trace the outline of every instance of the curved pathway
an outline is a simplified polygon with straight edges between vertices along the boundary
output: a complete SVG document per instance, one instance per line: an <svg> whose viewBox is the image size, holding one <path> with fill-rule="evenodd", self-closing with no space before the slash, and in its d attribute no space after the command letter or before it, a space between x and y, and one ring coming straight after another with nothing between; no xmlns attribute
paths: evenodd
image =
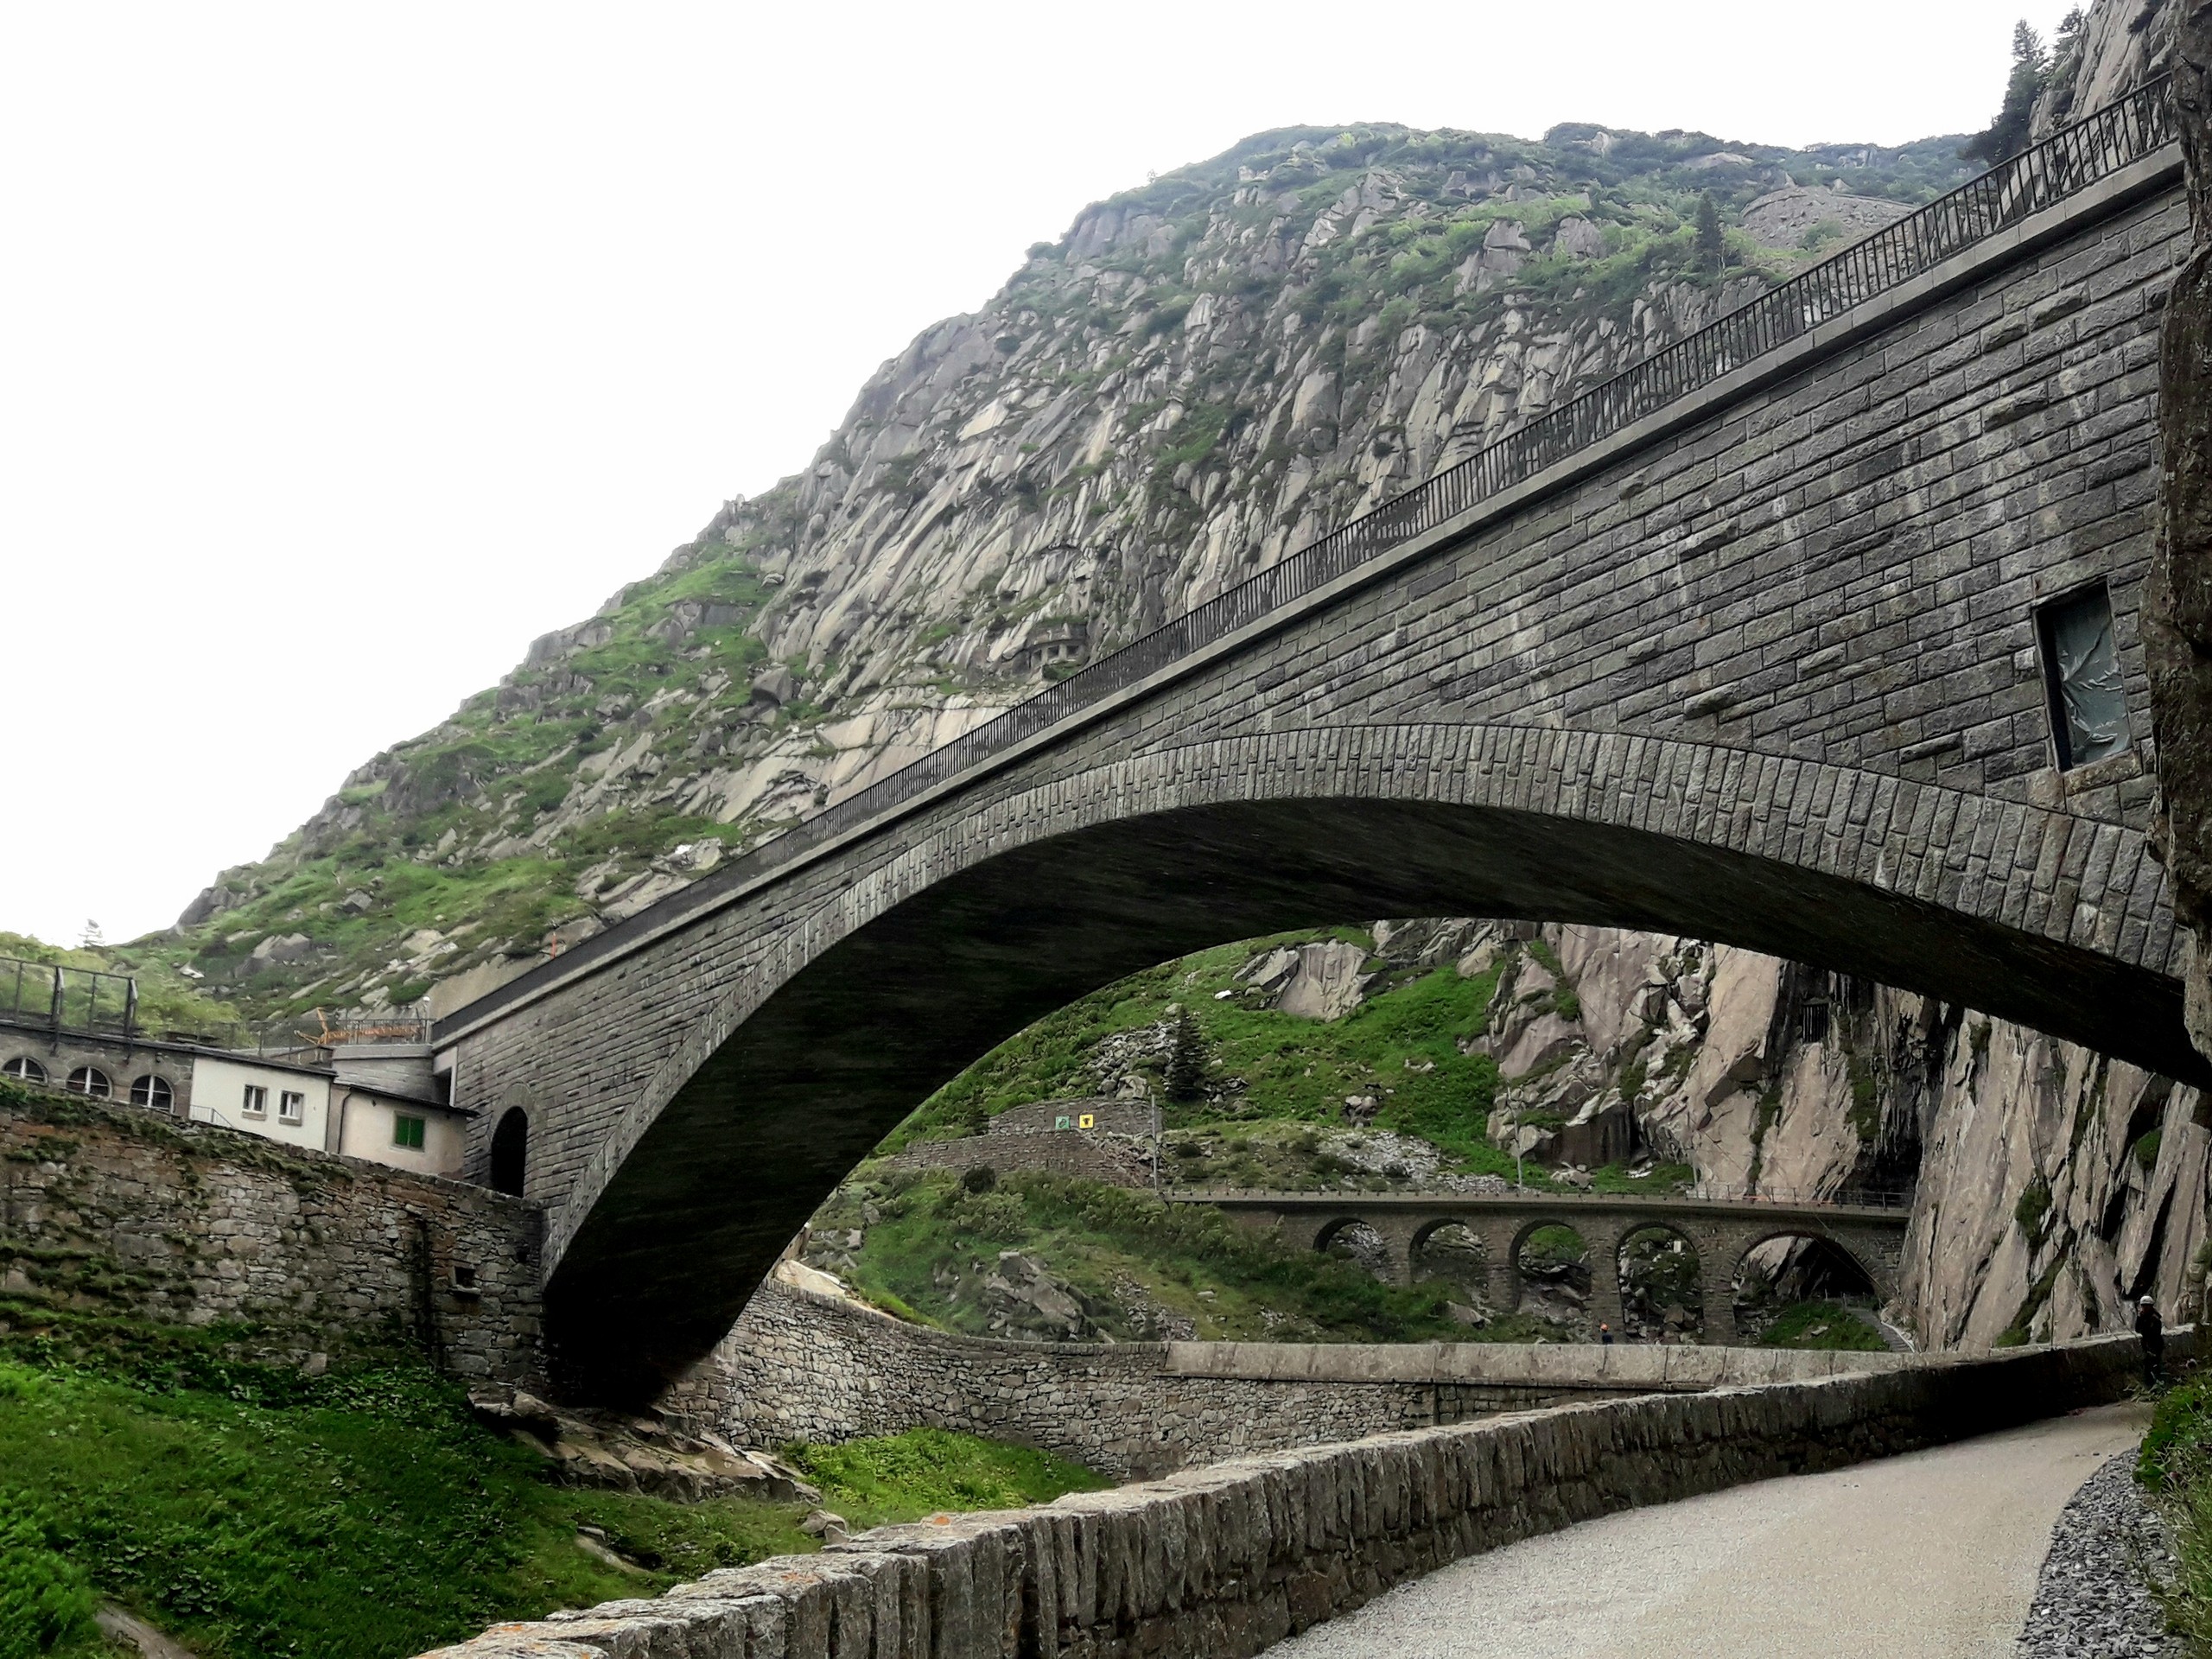
<svg viewBox="0 0 2212 1659"><path fill-rule="evenodd" d="M1282 1659L1387 1654L1402 1659L1821 1659L1853 1651L1893 1659L2008 1659L2024 1623L2056 1518L2069 1498L2107 1458L2133 1447L2148 1420L2145 1409L2124 1405L2088 1411L1918 1453L1817 1475L1777 1479L1591 1522L1456 1563L1268 1651Z"/></svg>

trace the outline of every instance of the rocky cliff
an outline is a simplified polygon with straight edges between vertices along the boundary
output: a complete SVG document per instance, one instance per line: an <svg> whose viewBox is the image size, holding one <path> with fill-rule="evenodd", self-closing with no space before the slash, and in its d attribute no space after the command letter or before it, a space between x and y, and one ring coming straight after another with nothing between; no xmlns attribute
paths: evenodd
<svg viewBox="0 0 2212 1659"><path fill-rule="evenodd" d="M1538 1136L1557 1136L1564 1153L1597 1160L1637 1140L1694 1166L1704 1181L1783 1196L1913 1191L1904 1294L1894 1315L1927 1346L1944 1348L2065 1338L2125 1327L2133 1298L2152 1293L2174 1319L2200 1307L2206 1270L2198 1259L2212 1153L2196 1091L2023 1028L1912 995L1746 952L1656 936L1546 929L1574 1001L1574 1018L1561 1017L1558 998L1514 993L1490 1040L1503 1052L1500 1110L1564 1124L1529 1137L1538 1153L1553 1154Z"/></svg>
<svg viewBox="0 0 2212 1659"><path fill-rule="evenodd" d="M823 802L855 789L1447 464L1963 175L1955 139L1792 152L1694 135L1560 127L1541 142L1362 125L1273 132L1084 212L1058 242L1040 243L988 307L931 328L874 376L808 469L757 499L726 504L699 537L583 622L539 640L515 671L437 728L362 766L317 816L262 862L227 872L185 912L172 953L257 1009L409 1001L443 981L446 1001L640 907ZM1710 194L1726 228L1700 243L1694 221Z"/></svg>

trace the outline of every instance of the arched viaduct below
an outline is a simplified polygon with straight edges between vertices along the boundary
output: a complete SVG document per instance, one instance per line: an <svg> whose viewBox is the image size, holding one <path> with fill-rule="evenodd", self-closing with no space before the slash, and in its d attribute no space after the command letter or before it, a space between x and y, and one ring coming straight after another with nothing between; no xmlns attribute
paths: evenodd
<svg viewBox="0 0 2212 1659"><path fill-rule="evenodd" d="M1414 1283L1422 1246L1442 1228L1464 1227L1481 1243L1488 1302L1501 1312L1517 1307L1522 1297L1518 1258L1522 1243L1538 1229L1561 1225L1574 1230L1587 1248L1592 1283L1589 1317L1625 1332L1619 1264L1623 1247L1636 1236L1659 1231L1682 1240L1696 1257L1703 1341L1726 1344L1737 1336L1732 1287L1746 1255L1770 1242L1819 1240L1834 1248L1866 1276L1877 1299L1887 1302L1897 1291L1908 1209L1851 1202L1795 1204L1694 1198L1662 1198L1530 1192L1495 1196L1441 1193L1212 1193L1176 1197L1178 1202L1204 1203L1303 1248L1323 1249L1338 1229L1354 1224L1370 1228L1385 1247L1392 1275L1400 1284Z"/></svg>
<svg viewBox="0 0 2212 1659"><path fill-rule="evenodd" d="M1031 1020L1131 970L1219 941L1352 917L1471 913L1655 929L1745 945L1968 1004L2183 1077L2203 1073L2183 1034L2172 917L2147 845L2154 760L2136 612L2154 531L2158 315L2189 232L2164 89L2153 87L1896 226L863 794L441 1022L437 1043L458 1103L478 1109L474 1171L507 1112L528 1114L527 1192L549 1205L547 1309L556 1358L573 1389L639 1394L710 1349L796 1229L855 1162L933 1089ZM2070 765L2054 689L2053 605L2110 616L2111 679L2126 697L2089 764Z"/></svg>

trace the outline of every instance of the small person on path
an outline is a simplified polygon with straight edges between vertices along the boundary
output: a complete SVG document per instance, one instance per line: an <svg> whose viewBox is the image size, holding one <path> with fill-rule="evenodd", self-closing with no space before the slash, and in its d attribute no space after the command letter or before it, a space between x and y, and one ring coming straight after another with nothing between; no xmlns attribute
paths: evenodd
<svg viewBox="0 0 2212 1659"><path fill-rule="evenodd" d="M2162 1379L2164 1347L2163 1323L2152 1296L2146 1294L2140 1298L2134 1328L2142 1344L2145 1386L2156 1387Z"/></svg>
<svg viewBox="0 0 2212 1659"><path fill-rule="evenodd" d="M1609 1322L1601 1322L1599 1329L1599 1340L1602 1345L1612 1345L1614 1339Z"/></svg>

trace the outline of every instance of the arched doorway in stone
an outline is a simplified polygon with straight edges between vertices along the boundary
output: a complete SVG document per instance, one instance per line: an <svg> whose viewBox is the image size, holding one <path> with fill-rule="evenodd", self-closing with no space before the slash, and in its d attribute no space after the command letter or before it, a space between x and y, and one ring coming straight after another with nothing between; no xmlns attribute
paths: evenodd
<svg viewBox="0 0 2212 1659"><path fill-rule="evenodd" d="M524 1194L527 1173L528 1129L527 1113L518 1106L507 1110L499 1120L492 1140L489 1160L489 1183L494 1191L518 1196Z"/></svg>

